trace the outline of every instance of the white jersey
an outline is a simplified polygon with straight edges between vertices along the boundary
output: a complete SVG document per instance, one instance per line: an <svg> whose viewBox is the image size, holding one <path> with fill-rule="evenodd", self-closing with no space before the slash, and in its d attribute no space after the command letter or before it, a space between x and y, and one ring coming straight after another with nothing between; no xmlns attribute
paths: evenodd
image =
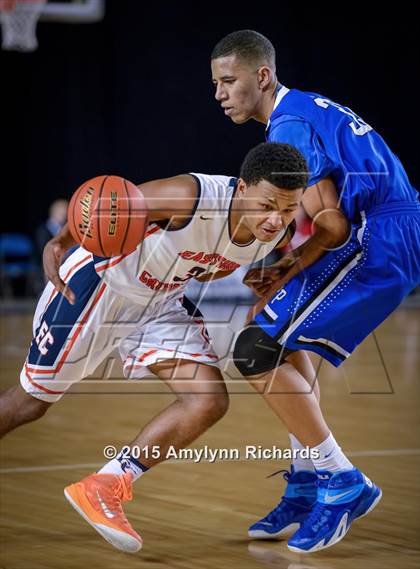
<svg viewBox="0 0 420 569"><path fill-rule="evenodd" d="M236 185L236 178L216 175L192 174L197 181L199 190L193 216L179 229L167 229L157 223L151 223L148 227L144 238L135 251L129 254L107 259L94 257L96 271L111 288L119 294L141 304L148 304L151 298L158 300L181 293L191 278L219 271L231 271L241 266L250 264L266 257L283 238L287 230L271 242L264 243L254 239L246 245L236 244L231 238L229 216L232 199Z"/></svg>

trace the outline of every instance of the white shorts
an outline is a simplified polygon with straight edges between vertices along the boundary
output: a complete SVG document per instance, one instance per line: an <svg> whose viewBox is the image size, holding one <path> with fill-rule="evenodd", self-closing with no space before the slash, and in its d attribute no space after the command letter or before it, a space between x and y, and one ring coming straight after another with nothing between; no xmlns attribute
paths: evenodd
<svg viewBox="0 0 420 569"><path fill-rule="evenodd" d="M62 277L77 295L76 304L72 306L48 283L38 303L33 322L33 340L20 376L22 386L26 392L39 399L49 402L58 401L72 384L93 373L100 363L110 355L114 348L118 347L124 366L124 377L135 379L151 374L147 367L157 362L170 359L185 359L209 365L218 365L218 357L214 352L201 314L183 294L158 301L148 306L137 304L119 295L100 279L94 268L91 255L79 249L66 261L61 271Z"/></svg>

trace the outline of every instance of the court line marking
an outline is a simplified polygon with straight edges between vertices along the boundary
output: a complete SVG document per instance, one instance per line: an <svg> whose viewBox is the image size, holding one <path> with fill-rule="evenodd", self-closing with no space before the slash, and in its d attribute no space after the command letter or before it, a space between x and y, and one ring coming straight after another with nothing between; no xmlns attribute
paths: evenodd
<svg viewBox="0 0 420 569"><path fill-rule="evenodd" d="M55 536L64 537L68 540L69 533L65 531L60 531L48 529L44 528L39 525L36 526L31 524L19 522L15 520L11 520L7 518L7 524L5 524L6 529L17 528L24 529L33 530L44 533L48 535Z"/></svg>
<svg viewBox="0 0 420 569"><path fill-rule="evenodd" d="M1 468L0 474L28 473L66 470L77 469L95 469L104 465L106 461L99 463L80 463L72 464L50 465L27 467ZM406 456L411 456L420 455L420 449L390 449L376 450L354 451L350 451L345 454L349 457L383 457ZM182 463L191 463L198 464L196 460L170 459L163 462L163 464L169 463L173 464ZM237 460L223 460L223 462L240 462L245 461L249 463L250 459L241 458ZM257 459L268 463L271 459ZM201 462L207 462L204 460Z"/></svg>
<svg viewBox="0 0 420 569"><path fill-rule="evenodd" d="M345 454L350 457L373 456L391 456L420 455L420 449L390 449L388 450L385 449L381 450L377 450L355 451L351 451Z"/></svg>

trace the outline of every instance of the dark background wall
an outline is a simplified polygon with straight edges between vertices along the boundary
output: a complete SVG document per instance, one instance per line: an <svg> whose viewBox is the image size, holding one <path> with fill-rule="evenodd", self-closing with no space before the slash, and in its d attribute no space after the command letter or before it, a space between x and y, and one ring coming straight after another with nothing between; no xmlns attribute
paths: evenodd
<svg viewBox="0 0 420 569"><path fill-rule="evenodd" d="M118 174L137 182L188 171L235 174L247 150L264 138L264 126L253 122L238 127L225 118L214 100L209 67L209 55L216 41L234 29L253 28L268 36L277 48L279 80L287 86L316 91L351 107L380 132L403 161L414 184L419 186L417 93L413 86L417 71L416 44L412 16L405 14L401 20L389 11L367 22L360 13L339 15L324 6L317 6L317 18L302 5L275 3L190 5L177 2L156 2L154 7L136 0L108 0L105 21L92 25L73 25L42 23L38 26L39 50L31 54L0 52L2 165L1 188L3 199L12 197L15 205L3 219L2 231L23 231L29 233L45 218L48 206L57 197L67 197L86 179L104 173Z"/></svg>

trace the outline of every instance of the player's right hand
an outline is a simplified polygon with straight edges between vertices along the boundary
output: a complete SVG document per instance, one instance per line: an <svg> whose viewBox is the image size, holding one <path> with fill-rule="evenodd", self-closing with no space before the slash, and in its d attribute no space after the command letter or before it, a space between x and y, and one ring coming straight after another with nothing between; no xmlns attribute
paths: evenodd
<svg viewBox="0 0 420 569"><path fill-rule="evenodd" d="M298 258L295 253L292 252L287 254L272 266L255 268L248 271L243 279L243 283L249 287L258 297L263 297L272 289L275 284L285 277L293 265L297 262Z"/></svg>
<svg viewBox="0 0 420 569"><path fill-rule="evenodd" d="M44 248L43 255L43 263L44 271L47 277L58 291L67 299L70 304L75 304L76 298L74 293L61 278L59 272L62 257L70 247L76 244L70 235L66 225L61 232L47 243Z"/></svg>
<svg viewBox="0 0 420 569"><path fill-rule="evenodd" d="M274 267L267 267L263 268L258 268L250 269L246 274L242 282L249 287L257 296L261 297L265 295L267 291L271 288L273 284L279 277L279 270Z"/></svg>

